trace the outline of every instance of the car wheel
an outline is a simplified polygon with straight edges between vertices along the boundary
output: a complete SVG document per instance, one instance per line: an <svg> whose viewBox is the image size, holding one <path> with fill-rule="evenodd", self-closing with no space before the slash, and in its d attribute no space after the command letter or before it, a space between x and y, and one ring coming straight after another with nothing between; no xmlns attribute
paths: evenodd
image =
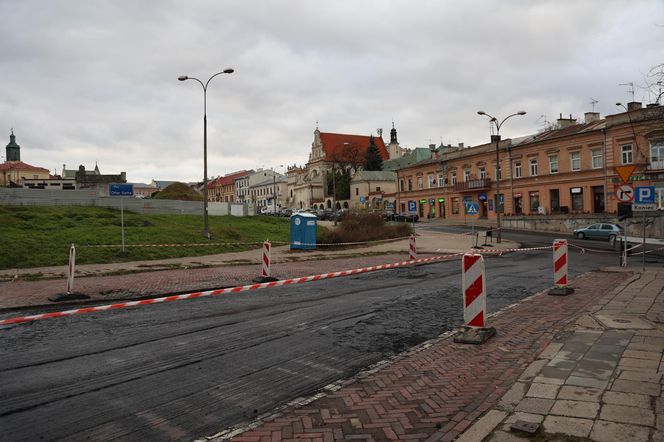
<svg viewBox="0 0 664 442"><path fill-rule="evenodd" d="M579 239L583 239L585 238L585 234L583 232L579 232L578 234L577 232L577 238Z"/></svg>
<svg viewBox="0 0 664 442"><path fill-rule="evenodd" d="M614 244L616 239L616 235L615 235L612 234L608 236L608 240L610 244Z"/></svg>

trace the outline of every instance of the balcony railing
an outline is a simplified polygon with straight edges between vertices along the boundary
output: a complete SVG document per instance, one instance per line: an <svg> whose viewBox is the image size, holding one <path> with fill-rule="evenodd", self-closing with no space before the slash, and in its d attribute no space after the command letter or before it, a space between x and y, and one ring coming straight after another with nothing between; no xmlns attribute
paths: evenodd
<svg viewBox="0 0 664 442"><path fill-rule="evenodd" d="M465 192L479 190L486 190L490 188L490 178L485 178L483 179L479 179L471 180L463 182L458 182L454 184L454 190L458 192Z"/></svg>

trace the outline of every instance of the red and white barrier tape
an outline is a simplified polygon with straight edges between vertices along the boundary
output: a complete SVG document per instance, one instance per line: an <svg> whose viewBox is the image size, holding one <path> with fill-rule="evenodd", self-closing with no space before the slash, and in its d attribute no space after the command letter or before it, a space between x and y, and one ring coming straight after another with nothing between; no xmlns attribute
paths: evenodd
<svg viewBox="0 0 664 442"><path fill-rule="evenodd" d="M443 255L361 268L349 270L315 275L263 283L199 292L155 298L91 307L11 318L0 320L0 325L7 325L60 317L64 317L82 314L121 309L131 307L205 297L232 293L236 293L308 282L382 270L422 263L438 261L463 255L461 252L456 254Z"/></svg>
<svg viewBox="0 0 664 442"><path fill-rule="evenodd" d="M587 248L583 247L570 243L569 242L569 247L572 247L581 251L581 254L585 254L585 252L598 253L613 254L620 253L620 250L616 251L604 250ZM643 245L639 244L629 249L626 251L630 251Z"/></svg>

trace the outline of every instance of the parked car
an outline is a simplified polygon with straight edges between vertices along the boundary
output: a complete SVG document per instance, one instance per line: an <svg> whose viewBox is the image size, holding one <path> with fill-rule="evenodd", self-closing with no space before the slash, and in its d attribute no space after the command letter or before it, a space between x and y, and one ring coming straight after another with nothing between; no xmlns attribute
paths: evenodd
<svg viewBox="0 0 664 442"><path fill-rule="evenodd" d="M613 242L618 236L622 234L622 228L616 224L604 223L598 223L583 228L575 229L573 234L580 239L599 239L606 240Z"/></svg>
<svg viewBox="0 0 664 442"><path fill-rule="evenodd" d="M395 221L408 222L417 222L419 221L419 217L416 213L406 212L402 212L394 216Z"/></svg>
<svg viewBox="0 0 664 442"><path fill-rule="evenodd" d="M284 208L280 210L279 215L279 216L284 217L289 217L293 214L293 210L289 208Z"/></svg>

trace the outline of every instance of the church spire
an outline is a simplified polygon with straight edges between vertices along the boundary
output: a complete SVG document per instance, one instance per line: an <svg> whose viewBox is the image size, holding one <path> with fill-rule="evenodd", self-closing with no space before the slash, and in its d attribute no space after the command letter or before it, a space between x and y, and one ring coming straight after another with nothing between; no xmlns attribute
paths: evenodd
<svg viewBox="0 0 664 442"><path fill-rule="evenodd" d="M9 144L6 147L6 161L16 161L16 162L20 161L20 146L16 142L14 133L12 127L11 131Z"/></svg>
<svg viewBox="0 0 664 442"><path fill-rule="evenodd" d="M397 132L394 125L394 121L392 121L392 128L390 132L390 144L398 144L397 137Z"/></svg>

